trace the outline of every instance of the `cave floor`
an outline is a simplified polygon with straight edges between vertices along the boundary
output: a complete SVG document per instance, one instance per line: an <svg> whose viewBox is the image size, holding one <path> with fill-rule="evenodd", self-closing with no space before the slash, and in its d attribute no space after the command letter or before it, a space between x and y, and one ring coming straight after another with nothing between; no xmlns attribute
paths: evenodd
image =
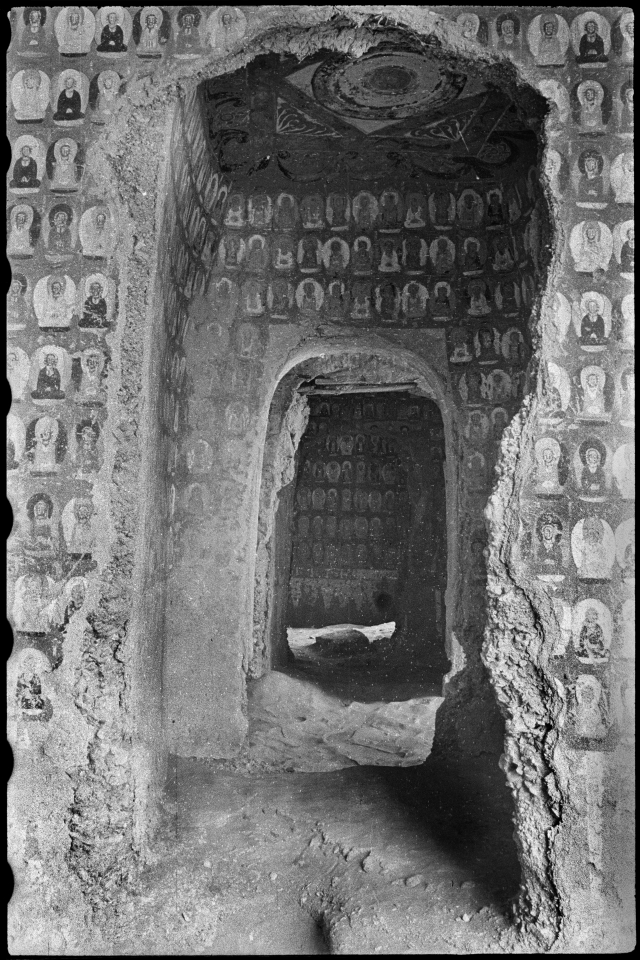
<svg viewBox="0 0 640 960"><path fill-rule="evenodd" d="M458 765L431 757L419 767L397 768L362 766L322 773L263 772L241 762L208 762L175 758L166 796L164 824L134 896L130 896L119 914L113 952L118 955L309 955L327 953L504 953L511 938L510 904L518 889L519 871L512 835L510 799L495 758L483 757Z"/></svg>

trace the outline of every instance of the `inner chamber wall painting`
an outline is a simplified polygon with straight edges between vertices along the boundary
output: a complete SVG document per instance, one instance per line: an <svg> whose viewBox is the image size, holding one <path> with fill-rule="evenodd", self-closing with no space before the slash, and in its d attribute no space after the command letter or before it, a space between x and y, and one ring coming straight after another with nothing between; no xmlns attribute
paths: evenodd
<svg viewBox="0 0 640 960"><path fill-rule="evenodd" d="M446 562L446 526L443 470L444 438L441 418L436 404L424 398L392 395L353 394L348 397L312 398L309 423L300 445L295 500L295 525L290 584L289 622L294 626L320 626L344 622L374 624L393 614L404 619L418 596L421 601L421 624L410 624L422 637L423 644L436 641L444 653L444 597Z"/></svg>

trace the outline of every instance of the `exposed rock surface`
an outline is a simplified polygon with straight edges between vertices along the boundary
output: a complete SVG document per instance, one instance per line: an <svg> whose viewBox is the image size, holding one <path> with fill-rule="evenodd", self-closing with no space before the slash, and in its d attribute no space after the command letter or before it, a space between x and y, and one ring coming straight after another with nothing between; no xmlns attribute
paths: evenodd
<svg viewBox="0 0 640 960"><path fill-rule="evenodd" d="M443 699L437 696L425 696L397 702L350 702L314 686L307 680L299 679L274 671L249 686L249 737L242 756L259 766L280 768L291 771L312 772L335 770L354 765L412 766L424 761L430 753L435 727L435 714Z"/></svg>

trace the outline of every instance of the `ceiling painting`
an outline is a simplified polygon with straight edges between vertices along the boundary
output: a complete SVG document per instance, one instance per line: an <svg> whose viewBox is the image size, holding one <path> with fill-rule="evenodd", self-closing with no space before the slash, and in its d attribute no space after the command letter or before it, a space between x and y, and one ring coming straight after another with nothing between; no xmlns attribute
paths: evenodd
<svg viewBox="0 0 640 960"><path fill-rule="evenodd" d="M400 50L382 50L378 48L356 61L345 56L326 58L317 68L310 79L313 96L318 103L366 133L373 132L399 120L442 106L458 97L465 86L465 75L445 68L433 59L416 52Z"/></svg>
<svg viewBox="0 0 640 960"><path fill-rule="evenodd" d="M276 134L284 136L305 136L339 138L341 133L314 118L308 113L296 107L279 96L277 99Z"/></svg>
<svg viewBox="0 0 640 960"><path fill-rule="evenodd" d="M263 56L235 75L216 78L204 85L203 105L208 118L210 148L221 171L232 176L249 176L263 170L291 181L310 182L326 175L328 162L333 175L366 182L379 178L380 170L392 168L408 180L429 177L447 180L492 178L499 169L502 175L520 175L520 167L527 165L535 134L522 120L516 104L502 91L489 88L480 80L467 76L424 51L380 45L358 60L324 52L301 63L294 57Z"/></svg>

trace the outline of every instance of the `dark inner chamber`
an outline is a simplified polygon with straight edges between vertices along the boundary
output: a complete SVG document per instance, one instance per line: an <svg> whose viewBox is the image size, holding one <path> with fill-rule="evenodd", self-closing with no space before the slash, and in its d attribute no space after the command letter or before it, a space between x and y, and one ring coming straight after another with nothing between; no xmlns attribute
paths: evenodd
<svg viewBox="0 0 640 960"><path fill-rule="evenodd" d="M446 527L443 424L439 409L431 399L406 393L368 393L310 397L310 419L298 449L292 524L292 545L288 605L288 626L318 627L342 623L369 625L395 620L397 637L435 663L444 660L444 594L446 586Z"/></svg>

